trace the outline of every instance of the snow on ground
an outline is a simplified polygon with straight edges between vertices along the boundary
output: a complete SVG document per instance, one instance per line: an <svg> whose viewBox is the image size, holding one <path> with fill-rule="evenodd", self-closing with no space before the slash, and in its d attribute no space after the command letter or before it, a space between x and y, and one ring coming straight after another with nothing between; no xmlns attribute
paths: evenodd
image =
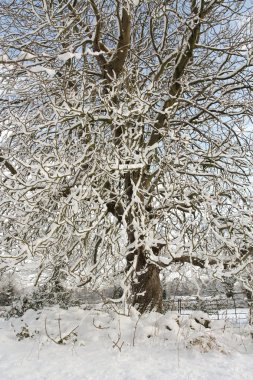
<svg viewBox="0 0 253 380"><path fill-rule="evenodd" d="M40 311L28 310L21 318L13 318L6 320L0 317L0 380L7 380L117 380L227 380L253 380L253 347L250 327L245 325L237 328L232 324L223 320L215 321L209 321L207 316L200 312L195 312L191 317L185 316L179 317L174 313L168 312L164 315L153 313L139 317L134 311L130 317L117 314L111 310L85 310L77 307L64 310L57 307L51 307ZM205 323L209 328L203 327Z"/></svg>

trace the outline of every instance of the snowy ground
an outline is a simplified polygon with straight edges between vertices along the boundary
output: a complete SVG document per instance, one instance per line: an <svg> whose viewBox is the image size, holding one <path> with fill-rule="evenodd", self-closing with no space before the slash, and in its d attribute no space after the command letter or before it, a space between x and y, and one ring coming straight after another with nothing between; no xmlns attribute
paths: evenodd
<svg viewBox="0 0 253 380"><path fill-rule="evenodd" d="M7 380L108 380L168 380L253 380L253 347L250 326L242 326L238 329L228 322L222 321L211 321L208 329L202 326L201 313L196 313L191 317L186 316L180 317L169 312L164 315L153 313L140 317L134 312L130 317L120 316L113 311L89 310L83 310L79 308L72 308L65 310L55 307L41 311L28 310L22 318L0 319L0 380ZM195 319L201 322L197 323Z"/></svg>

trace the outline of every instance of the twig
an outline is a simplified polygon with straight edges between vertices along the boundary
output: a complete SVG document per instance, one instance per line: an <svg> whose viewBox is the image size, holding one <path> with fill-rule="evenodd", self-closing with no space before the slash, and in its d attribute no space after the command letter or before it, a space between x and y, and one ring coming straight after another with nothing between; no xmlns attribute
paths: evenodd
<svg viewBox="0 0 253 380"><path fill-rule="evenodd" d="M59 314L58 323L59 332L60 342L62 339L61 332L60 319L61 321L60 316Z"/></svg>
<svg viewBox="0 0 253 380"><path fill-rule="evenodd" d="M60 323L60 319L58 319L59 331L59 339L57 340L53 338L48 334L47 327L47 318L45 318L45 330L47 337L55 343L58 344L64 344L65 342L71 335L79 326L78 324L75 328L74 328L67 334L62 337Z"/></svg>
<svg viewBox="0 0 253 380"><path fill-rule="evenodd" d="M58 342L51 337L48 333L47 328L47 322L46 324L47 318L45 318L45 331L48 338L54 342L54 343L59 344L59 342Z"/></svg>
<svg viewBox="0 0 253 380"><path fill-rule="evenodd" d="M122 348L124 344L124 340L121 344L121 346L119 343L121 338L121 334L120 321L119 322L119 328L117 341L113 341L111 337L109 336L111 335L108 335L111 340L112 340L113 344L113 348L117 347L121 353Z"/></svg>
<svg viewBox="0 0 253 380"><path fill-rule="evenodd" d="M101 325L97 325L95 324L95 320L93 317L93 324L95 328L100 329L109 329L109 327L102 327Z"/></svg>
<svg viewBox="0 0 253 380"><path fill-rule="evenodd" d="M133 341L133 346L135 346L135 339L137 326L140 320L140 315L137 320L134 328Z"/></svg>

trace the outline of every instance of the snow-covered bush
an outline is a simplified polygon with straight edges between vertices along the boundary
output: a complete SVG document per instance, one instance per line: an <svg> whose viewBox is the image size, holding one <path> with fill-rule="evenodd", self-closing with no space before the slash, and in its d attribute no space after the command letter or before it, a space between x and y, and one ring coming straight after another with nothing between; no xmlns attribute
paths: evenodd
<svg viewBox="0 0 253 380"><path fill-rule="evenodd" d="M5 273L1 275L0 280L0 306L4 306L11 305L14 300L20 296L20 291L17 283L17 279L15 275L11 273Z"/></svg>
<svg viewBox="0 0 253 380"><path fill-rule="evenodd" d="M20 294L17 296L13 296L10 303L8 303L9 307L2 313L6 318L15 317L19 317L23 315L27 310L31 309L35 310L40 310L44 307L52 306L57 305L63 309L67 309L68 307L80 305L80 302L76 296L75 292L72 290L66 289L62 287L61 289L56 289L49 284L38 287L33 290L28 291L21 296Z"/></svg>

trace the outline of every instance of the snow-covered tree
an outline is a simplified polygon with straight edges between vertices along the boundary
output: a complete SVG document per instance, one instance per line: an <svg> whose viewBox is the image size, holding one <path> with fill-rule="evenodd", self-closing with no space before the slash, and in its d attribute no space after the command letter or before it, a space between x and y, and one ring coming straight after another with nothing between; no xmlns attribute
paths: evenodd
<svg viewBox="0 0 253 380"><path fill-rule="evenodd" d="M140 312L162 308L162 292L159 275L161 270L171 265L189 263L206 269L211 265L217 276L230 276L247 272L252 264L252 220L251 187L252 143L250 132L252 121L253 52L250 17L253 7L247 1L219 0L2 0L0 5L1 87L0 93L1 116L0 158L1 172L1 251L2 267L34 260L38 267L36 282L50 269L52 278L69 276L83 284L100 285L108 281L114 282L119 273L124 292L121 301L136 306Z"/></svg>

